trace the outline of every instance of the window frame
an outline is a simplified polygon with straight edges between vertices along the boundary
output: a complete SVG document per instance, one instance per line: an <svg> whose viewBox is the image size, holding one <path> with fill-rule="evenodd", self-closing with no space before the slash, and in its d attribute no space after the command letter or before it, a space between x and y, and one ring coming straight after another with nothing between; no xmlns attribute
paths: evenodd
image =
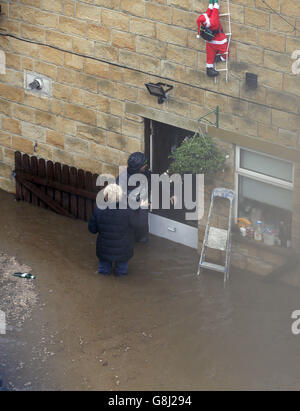
<svg viewBox="0 0 300 411"><path fill-rule="evenodd" d="M295 171L294 163L288 161L265 153L260 152L240 146L236 146L235 155L236 159L235 164L235 180L236 194L235 209L235 222L237 223L238 214L239 196L239 176L247 177L253 180L273 185L277 187L285 189L290 191L294 191L294 169ZM241 150L248 151L257 154L272 158L279 161L289 163L292 167L292 182L285 181L278 178L269 176L256 172L244 169L240 167L241 153L240 155Z"/></svg>

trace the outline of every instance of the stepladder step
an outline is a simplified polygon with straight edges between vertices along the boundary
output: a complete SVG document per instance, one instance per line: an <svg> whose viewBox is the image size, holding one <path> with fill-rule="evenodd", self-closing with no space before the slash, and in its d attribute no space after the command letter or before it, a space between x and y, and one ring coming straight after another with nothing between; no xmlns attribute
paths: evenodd
<svg viewBox="0 0 300 411"><path fill-rule="evenodd" d="M200 264L200 267L206 269L216 271L223 273L225 272L225 267L217 264L206 262L204 262Z"/></svg>
<svg viewBox="0 0 300 411"><path fill-rule="evenodd" d="M210 227L208 237L206 244L206 246L210 248L219 250L224 251L226 250L227 241L228 237L228 230L218 228L214 227Z"/></svg>

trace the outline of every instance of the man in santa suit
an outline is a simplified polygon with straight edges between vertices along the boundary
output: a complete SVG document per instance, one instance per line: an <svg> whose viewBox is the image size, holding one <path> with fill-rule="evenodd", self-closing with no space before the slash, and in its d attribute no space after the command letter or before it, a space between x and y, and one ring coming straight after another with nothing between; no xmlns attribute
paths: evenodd
<svg viewBox="0 0 300 411"><path fill-rule="evenodd" d="M220 73L214 69L214 63L220 61L224 61L228 58L227 49L227 39L219 20L219 7L218 0L209 0L209 5L208 9L205 13L200 15L197 20L198 29L198 33L197 38L203 37L206 41L207 61L207 75L210 77L215 77Z"/></svg>

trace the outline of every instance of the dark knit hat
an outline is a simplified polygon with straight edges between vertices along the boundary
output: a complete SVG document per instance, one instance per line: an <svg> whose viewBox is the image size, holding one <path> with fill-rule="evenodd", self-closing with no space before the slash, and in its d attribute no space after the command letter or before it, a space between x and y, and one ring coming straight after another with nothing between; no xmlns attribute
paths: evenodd
<svg viewBox="0 0 300 411"><path fill-rule="evenodd" d="M136 152L132 154L131 154L128 159L128 169L129 173L138 173L141 167L143 167L147 162L147 160L144 154L140 152Z"/></svg>

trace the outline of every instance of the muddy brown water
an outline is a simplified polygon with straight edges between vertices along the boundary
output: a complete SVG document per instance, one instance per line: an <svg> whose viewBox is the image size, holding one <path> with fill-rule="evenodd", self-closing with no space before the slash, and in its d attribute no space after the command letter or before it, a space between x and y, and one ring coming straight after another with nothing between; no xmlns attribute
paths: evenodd
<svg viewBox="0 0 300 411"><path fill-rule="evenodd" d="M6 335L0 335L0 372L8 389L23 390L182 390L300 389L300 337L291 333L291 313L300 308L299 288L244 272L232 271L229 285L224 290L222 278L218 274L207 272L200 279L195 275L198 259L196 251L152 236L149 245L137 245L128 277L120 278L99 276L96 272L95 237L87 231L87 223L66 218L22 202L16 203L12 195L0 191L0 250L21 264L26 264L37 277L33 285L38 298L29 317L19 325L12 317L7 319L9 326Z"/></svg>

